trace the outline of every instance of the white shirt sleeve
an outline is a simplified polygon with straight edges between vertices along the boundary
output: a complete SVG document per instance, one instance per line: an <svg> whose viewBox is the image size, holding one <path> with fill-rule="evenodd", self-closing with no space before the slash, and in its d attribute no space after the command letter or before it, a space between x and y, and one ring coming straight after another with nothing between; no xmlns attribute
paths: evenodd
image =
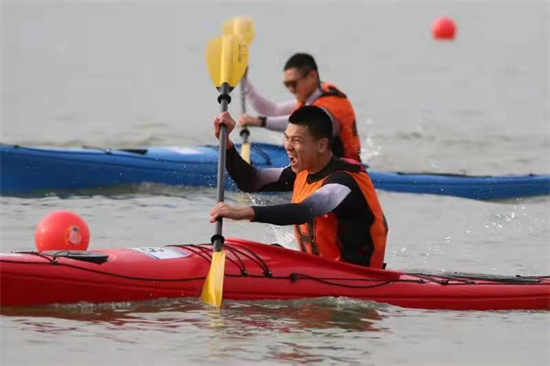
<svg viewBox="0 0 550 366"><path fill-rule="evenodd" d="M246 97L256 111L261 115L268 117L272 117L287 116L286 120L288 121L288 115L290 115L296 106L296 100L290 100L277 103L269 100L262 96L246 78L242 80L245 94Z"/></svg>
<svg viewBox="0 0 550 366"><path fill-rule="evenodd" d="M288 121L290 114L287 115L274 117L266 117L266 123L265 128L270 129L268 130L283 132L285 131L289 121Z"/></svg>

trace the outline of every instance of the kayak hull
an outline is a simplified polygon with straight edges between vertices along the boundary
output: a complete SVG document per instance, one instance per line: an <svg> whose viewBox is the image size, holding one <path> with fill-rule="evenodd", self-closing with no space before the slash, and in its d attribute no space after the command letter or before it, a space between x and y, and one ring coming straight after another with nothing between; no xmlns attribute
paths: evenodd
<svg viewBox="0 0 550 366"><path fill-rule="evenodd" d="M169 147L157 148L124 150L84 148L31 148L5 145L0 147L0 193L4 195L19 195L55 192L70 193L80 190L103 190L119 186L152 183L180 186L199 186L214 187L216 183L217 161L217 147L209 146L198 146L187 148L173 148ZM550 175L498 176L472 176L445 174L421 174L373 171L369 169L369 174L376 188L382 190L405 193L444 195L483 200L500 200L545 195L550 195ZM283 147L267 144L254 144L251 153L252 163L258 168L283 167L289 164ZM237 189L229 176L226 182L228 189Z"/></svg>
<svg viewBox="0 0 550 366"><path fill-rule="evenodd" d="M342 296L411 308L461 310L550 310L550 277L513 278L477 275L409 274L396 271L371 269L344 263L329 261L303 253L282 248L229 238L225 249L227 259L226 263L223 298L227 300L246 300L293 299ZM210 266L211 245L182 245L159 248L116 249L95 251L109 255L107 262L100 264L74 259L33 254L0 254L0 306L25 306L58 303L135 301L162 298L199 297L205 278Z"/></svg>

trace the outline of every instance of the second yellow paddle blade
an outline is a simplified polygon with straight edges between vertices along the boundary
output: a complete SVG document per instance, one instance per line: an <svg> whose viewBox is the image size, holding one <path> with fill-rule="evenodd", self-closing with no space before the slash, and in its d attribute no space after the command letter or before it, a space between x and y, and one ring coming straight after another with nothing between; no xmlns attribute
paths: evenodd
<svg viewBox="0 0 550 366"><path fill-rule="evenodd" d="M250 143L243 143L241 146L241 157L248 163L250 163Z"/></svg>
<svg viewBox="0 0 550 366"><path fill-rule="evenodd" d="M255 33L255 28L254 23L252 19L247 17L235 17L223 23L222 29L224 34L241 34L244 38L247 44L250 45L254 39Z"/></svg>
<svg viewBox="0 0 550 366"><path fill-rule="evenodd" d="M248 47L243 37L237 34L227 34L216 38L208 43L206 53L207 63L210 76L214 85L218 88L224 83L228 83L232 87L236 86L246 71L248 59Z"/></svg>
<svg viewBox="0 0 550 366"><path fill-rule="evenodd" d="M211 305L220 308L222 302L223 288L225 265L225 254L224 250L219 252L214 252L212 256L211 266L203 287L201 297L204 302Z"/></svg>

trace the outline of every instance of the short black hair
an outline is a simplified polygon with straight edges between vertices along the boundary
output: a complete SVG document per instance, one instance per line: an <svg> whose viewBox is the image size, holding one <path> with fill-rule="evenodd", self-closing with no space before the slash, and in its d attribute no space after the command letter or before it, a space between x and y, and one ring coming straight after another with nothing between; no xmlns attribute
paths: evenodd
<svg viewBox="0 0 550 366"><path fill-rule="evenodd" d="M308 105L298 109L291 114L289 118L289 123L308 127L309 132L317 139L327 138L330 144L332 140L333 131L332 120L330 116L325 109L316 106Z"/></svg>
<svg viewBox="0 0 550 366"><path fill-rule="evenodd" d="M314 59L311 55L304 53L297 53L292 56L289 59L286 63L284 67L284 71L292 68L296 68L303 75L307 74L313 70L318 71L317 65Z"/></svg>

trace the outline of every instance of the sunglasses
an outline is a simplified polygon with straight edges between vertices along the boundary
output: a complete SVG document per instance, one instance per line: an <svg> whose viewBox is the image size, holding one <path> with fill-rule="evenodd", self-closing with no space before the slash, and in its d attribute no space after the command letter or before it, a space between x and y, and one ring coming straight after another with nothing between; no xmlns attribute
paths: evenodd
<svg viewBox="0 0 550 366"><path fill-rule="evenodd" d="M309 73L308 71L306 74L302 75L296 79L294 80L287 80L283 81L284 86L288 89L296 89L298 82L306 77Z"/></svg>

